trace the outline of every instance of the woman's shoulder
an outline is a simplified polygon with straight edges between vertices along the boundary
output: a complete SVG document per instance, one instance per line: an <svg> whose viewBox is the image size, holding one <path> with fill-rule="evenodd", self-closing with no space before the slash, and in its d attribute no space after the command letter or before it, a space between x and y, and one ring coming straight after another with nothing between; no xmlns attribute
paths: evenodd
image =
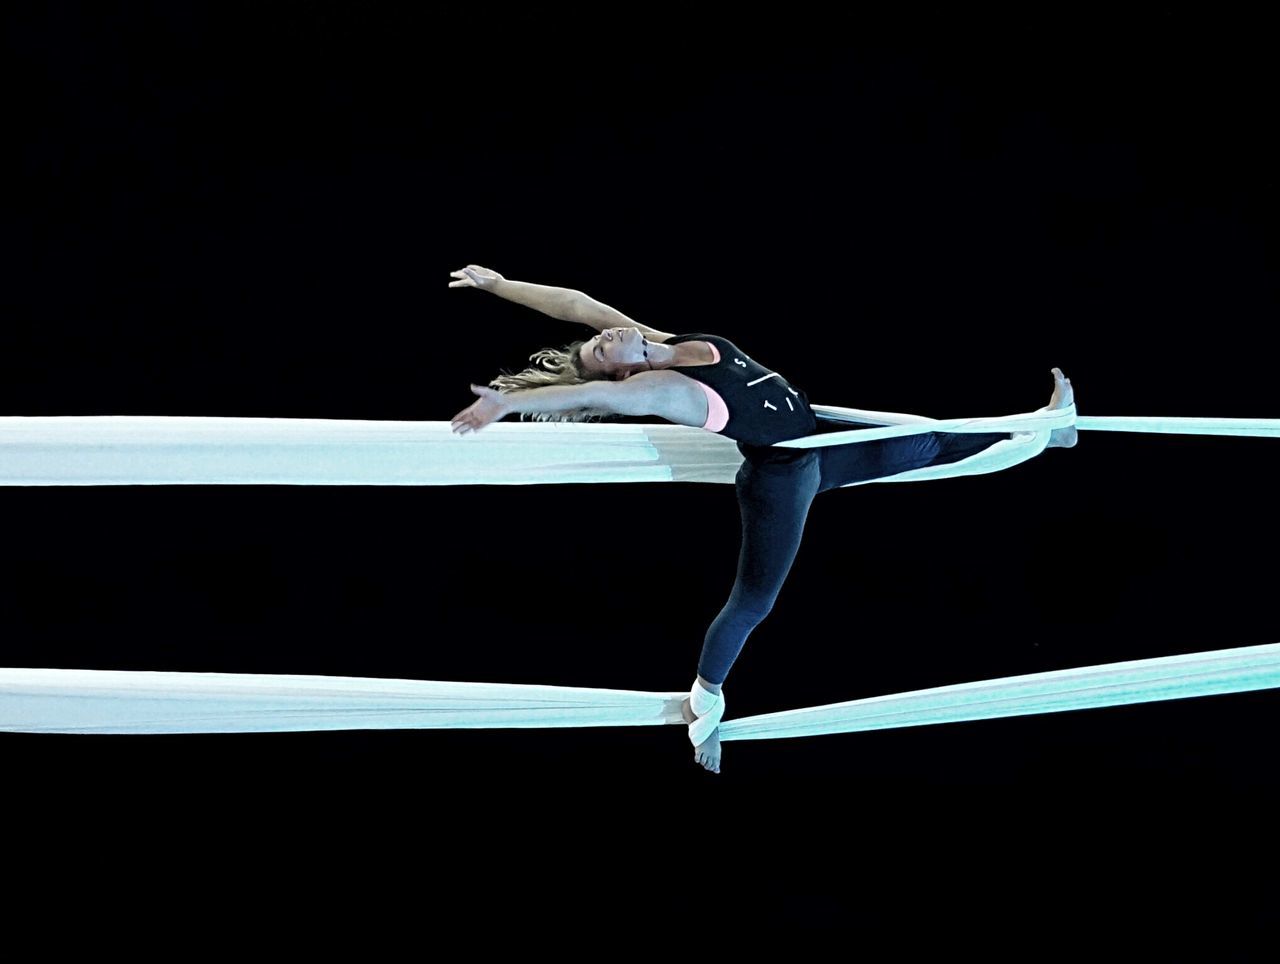
<svg viewBox="0 0 1280 964"><path fill-rule="evenodd" d="M698 332L675 335L667 339L665 343L669 344L697 340L714 340L722 342L727 340L720 336L707 333Z"/></svg>

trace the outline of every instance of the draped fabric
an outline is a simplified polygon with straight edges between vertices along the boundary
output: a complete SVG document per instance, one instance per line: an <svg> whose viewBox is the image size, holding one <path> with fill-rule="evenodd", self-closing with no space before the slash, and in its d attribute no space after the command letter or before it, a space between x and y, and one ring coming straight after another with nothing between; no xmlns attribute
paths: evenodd
<svg viewBox="0 0 1280 964"><path fill-rule="evenodd" d="M144 485L217 484L240 485L512 485L611 482L702 482L732 484L743 457L733 440L700 429L668 424L497 422L472 435L454 435L448 422L179 416L0 416L0 485ZM1011 432L1014 436L957 463L920 468L869 481L886 482L927 480L1000 471L1040 454L1053 430L1074 424L1081 430L1280 437L1280 420L1190 418L1077 417L1074 407L995 417L937 420L913 415L814 405L820 419L862 426L778 443L778 447L797 448L848 444L927 432Z"/></svg>
<svg viewBox="0 0 1280 964"><path fill-rule="evenodd" d="M142 416L0 417L0 485L272 484L303 485L433 485L691 481L732 484L743 458L734 441L699 429L669 424L498 422L473 435L456 436L447 422ZM332 729L653 725L678 721L664 719L664 704L680 694L547 686L335 677L0 668L0 731L71 733L184 733ZM720 724L721 739L765 739L977 719L1269 688L1280 685L1280 643L990 680L727 721ZM927 432L1010 432L1013 436L957 463L920 468L870 482L913 481L1000 471L1041 453L1054 429L1075 425L1080 430L1279 437L1280 420L1203 418L1078 417L1074 406L996 417L937 420L915 415L815 405L819 419L859 426L778 443L791 449L846 444Z"/></svg>
<svg viewBox="0 0 1280 964"><path fill-rule="evenodd" d="M347 677L49 669L0 669L0 731L37 733L122 734L269 732L320 730L641 726L684 723L666 708L686 692L653 692L556 686ZM1280 686L1280 643L1121 662L946 686L722 721L720 739L776 739L1016 716L1256 690Z"/></svg>

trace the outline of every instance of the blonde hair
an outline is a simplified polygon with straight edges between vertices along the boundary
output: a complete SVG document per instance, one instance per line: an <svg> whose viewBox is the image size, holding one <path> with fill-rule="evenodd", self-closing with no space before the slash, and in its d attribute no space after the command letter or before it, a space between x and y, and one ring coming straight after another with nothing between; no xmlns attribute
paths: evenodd
<svg viewBox="0 0 1280 964"><path fill-rule="evenodd" d="M586 340L580 340L559 349L543 349L529 356L534 365L514 375L505 371L490 381L489 386L505 393L550 385L572 385L605 378L608 376L587 371L582 365L580 351ZM549 412L519 413L521 419L529 418L538 421L561 421L582 422L617 417L617 413L607 410L584 407L565 411Z"/></svg>

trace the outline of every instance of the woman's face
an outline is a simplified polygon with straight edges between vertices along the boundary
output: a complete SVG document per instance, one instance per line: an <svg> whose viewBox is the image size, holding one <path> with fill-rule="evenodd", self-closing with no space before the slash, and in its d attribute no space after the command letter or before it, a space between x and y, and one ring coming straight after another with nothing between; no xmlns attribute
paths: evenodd
<svg viewBox="0 0 1280 964"><path fill-rule="evenodd" d="M650 345L637 327L618 327L604 330L584 343L580 349L580 356L585 369L600 376L615 379L622 379L639 370L645 370L649 367L644 354Z"/></svg>

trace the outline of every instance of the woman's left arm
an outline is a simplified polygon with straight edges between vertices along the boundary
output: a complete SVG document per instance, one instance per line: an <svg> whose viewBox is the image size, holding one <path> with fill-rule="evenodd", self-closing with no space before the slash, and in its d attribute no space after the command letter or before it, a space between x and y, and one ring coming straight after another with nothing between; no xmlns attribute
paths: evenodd
<svg viewBox="0 0 1280 964"><path fill-rule="evenodd" d="M499 297L534 309L542 313L563 321L573 321L574 304L579 294L576 290L527 282L503 279L498 279L490 290Z"/></svg>

